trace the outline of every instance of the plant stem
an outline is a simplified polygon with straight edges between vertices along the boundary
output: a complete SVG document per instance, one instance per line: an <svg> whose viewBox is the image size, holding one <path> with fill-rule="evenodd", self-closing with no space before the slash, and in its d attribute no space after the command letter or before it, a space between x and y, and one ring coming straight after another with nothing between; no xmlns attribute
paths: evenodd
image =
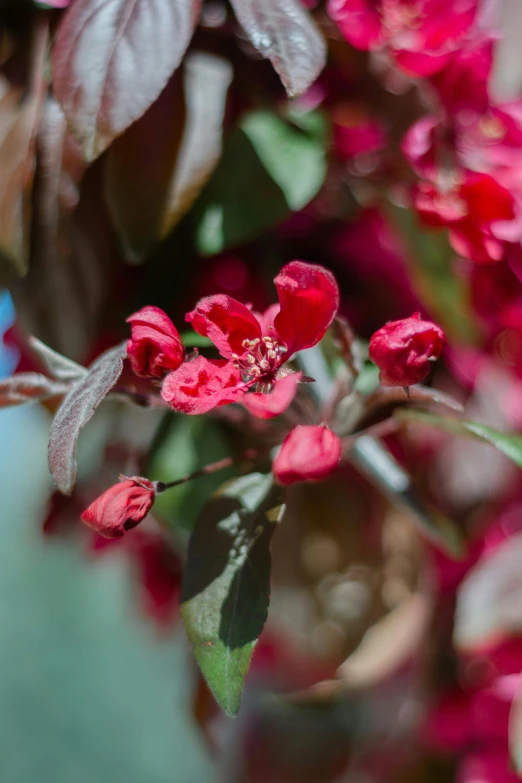
<svg viewBox="0 0 522 783"><path fill-rule="evenodd" d="M205 466L183 477L167 483L161 482L157 482L157 491L161 492L188 482L194 479L220 471L240 462L245 461L253 460L263 452L256 449L249 449L239 456L233 457L228 457Z"/></svg>

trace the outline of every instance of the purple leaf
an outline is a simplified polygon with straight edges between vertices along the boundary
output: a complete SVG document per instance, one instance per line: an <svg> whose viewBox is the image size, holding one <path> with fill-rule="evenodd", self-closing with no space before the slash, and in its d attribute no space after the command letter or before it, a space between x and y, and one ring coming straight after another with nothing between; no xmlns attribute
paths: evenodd
<svg viewBox="0 0 522 783"><path fill-rule="evenodd" d="M79 380L85 376L88 371L80 365L57 352L36 338L31 336L29 339L29 345L36 354L47 372L54 378L66 382Z"/></svg>
<svg viewBox="0 0 522 783"><path fill-rule="evenodd" d="M54 419L50 432L48 453L49 467L59 489L65 494L71 494L75 482L76 474L76 451L78 438L81 430L91 418L99 404L120 378L123 367L123 360L126 355L126 342L107 350L93 363L84 379L67 394Z"/></svg>
<svg viewBox="0 0 522 783"><path fill-rule="evenodd" d="M500 544L486 557L482 557L475 566L468 571L458 590L454 626L454 642L457 650L466 653L471 653L514 636L520 635L522 631L522 614L520 610L522 599L522 570L520 566L522 555L522 533L517 533L510 536Z"/></svg>
<svg viewBox="0 0 522 783"><path fill-rule="evenodd" d="M232 76L231 66L224 60L209 54L197 52L189 55L185 60L182 77L180 71L172 77L162 94L141 119L132 125L125 134L115 141L108 153L106 175L106 195L111 215L130 261L141 261L157 242L166 236L188 210L210 176L221 154L223 117L227 92Z"/></svg>
<svg viewBox="0 0 522 783"><path fill-rule="evenodd" d="M20 373L5 379L0 380L0 408L14 406L31 402L41 401L51 397L65 394L69 388L68 384L54 381L39 373L28 372L26 373Z"/></svg>
<svg viewBox="0 0 522 783"><path fill-rule="evenodd" d="M34 30L30 52L31 60L29 83L13 78L9 80L4 74L0 76L0 255L9 261L19 275L25 275L28 267L28 225L29 211L28 206L35 168L34 144L45 88L43 74L48 37L48 30L45 22L41 20ZM17 53L14 59L22 66Z"/></svg>
<svg viewBox="0 0 522 783"><path fill-rule="evenodd" d="M326 47L325 42L319 31L299 0L230 0L237 18L256 50L271 61L281 80L289 96L293 97L306 91L315 80L324 67L326 59Z"/></svg>
<svg viewBox="0 0 522 783"><path fill-rule="evenodd" d="M62 106L70 127L82 145L85 158L90 161L102 153L117 136L144 113L157 97L180 62L190 41L200 12L201 0L75 0L66 14L58 32L53 54L54 92Z"/></svg>

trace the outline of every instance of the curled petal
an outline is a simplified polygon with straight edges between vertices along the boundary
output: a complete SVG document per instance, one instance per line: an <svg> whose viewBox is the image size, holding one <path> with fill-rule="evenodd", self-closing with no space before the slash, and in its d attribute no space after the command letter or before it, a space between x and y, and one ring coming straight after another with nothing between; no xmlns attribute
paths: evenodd
<svg viewBox="0 0 522 783"><path fill-rule="evenodd" d="M278 454L273 464L273 472L276 479L280 484L287 485L306 480L318 480L326 477L334 471L340 460L342 452L342 445L339 437L325 426L304 425L295 427L286 437Z"/></svg>
<svg viewBox="0 0 522 783"><path fill-rule="evenodd" d="M256 392L248 394L242 399L242 403L252 415L256 416L263 419L269 419L279 415L286 410L296 395L298 383L303 373L294 373L283 378L275 381L274 388L270 393L266 394Z"/></svg>
<svg viewBox="0 0 522 783"><path fill-rule="evenodd" d="M184 350L181 338L177 329L164 311L154 306L147 306L130 316L126 321L131 324L131 338L127 344L127 353L134 372L139 376L162 378L166 372L176 370L184 360Z"/></svg>
<svg viewBox="0 0 522 783"><path fill-rule="evenodd" d="M223 357L227 359L232 359L234 354L240 355L244 353L243 341L261 338L261 327L255 316L245 305L226 295L215 295L200 300L196 306L195 310L187 314L186 319L200 335L209 337L216 346Z"/></svg>
<svg viewBox="0 0 522 783"><path fill-rule="evenodd" d="M200 414L205 413L217 407L239 401L249 388L242 380L240 374L232 364L224 360L209 360L204 357L200 356L193 361L185 363L176 371L166 377L162 387L161 395L175 410L188 414Z"/></svg>
<svg viewBox="0 0 522 783"><path fill-rule="evenodd" d="M146 479L138 477L130 477L109 488L89 506L82 515L82 520L88 525L105 537L114 538L123 536L125 532L133 528L141 522L148 513L154 501L156 494L156 489L154 484Z"/></svg>
<svg viewBox="0 0 522 783"><path fill-rule="evenodd" d="M418 311L408 318L386 324L371 337L369 347L369 357L380 369L380 383L384 386L399 386L406 387L423 381L431 370L431 361L438 359L441 354L444 343L444 333L436 324L422 319Z"/></svg>
<svg viewBox="0 0 522 783"><path fill-rule="evenodd" d="M378 48L381 41L381 23L378 12L372 3L366 0L329 0L327 7L328 12L331 18L336 21L344 37L355 47L362 50L372 50Z"/></svg>
<svg viewBox="0 0 522 783"><path fill-rule="evenodd" d="M321 266L309 264L299 261L293 261L284 267L274 281L277 289L281 309L274 322L277 333L288 349L288 357L297 351L312 347L320 341L336 315L339 307L339 290L333 274Z"/></svg>

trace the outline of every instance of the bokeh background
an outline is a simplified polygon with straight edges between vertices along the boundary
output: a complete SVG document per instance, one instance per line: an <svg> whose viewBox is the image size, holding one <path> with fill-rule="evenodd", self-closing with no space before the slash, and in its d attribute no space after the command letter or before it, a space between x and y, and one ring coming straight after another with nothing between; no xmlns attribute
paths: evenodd
<svg viewBox="0 0 522 783"><path fill-rule="evenodd" d="M344 783L416 782L509 783L517 779L508 755L507 725L521 667L522 591L516 578L502 582L503 563L482 583L458 591L481 557L521 531L520 474L509 460L487 447L425 430L387 444L395 459L412 474L423 500L453 517L470 539L469 557L456 563L419 537L407 508L398 507L352 465L324 485L293 489L293 509L274 542L273 589L269 622L256 651L240 715L234 722L219 711L196 669L180 621L178 604L183 556L190 531L208 496L232 471L181 487L158 499L153 517L121 542L107 543L81 525L80 512L123 471L168 481L240 449L249 433L218 416L192 419L106 403L80 438L78 485L70 501L58 497L47 467L47 438L56 403L0 409L0 783ZM315 86L289 106L276 74L245 39L225 2L209 2L190 50L220 57L183 72L199 82L199 101L210 101L208 87L233 81L226 101L223 157L206 190L191 195L171 231L158 232L147 210L149 188L176 156L184 120L176 124L180 85L175 77L139 124L89 167L82 164L51 94L46 105L44 132L38 137L27 275L18 279L6 258L4 224L1 220L0 377L35 367L25 337L30 333L84 364L127 334L126 316L149 302L164 308L179 325L198 297L221 291L262 309L275 299L271 279L293 257L324 264L338 276L343 312L364 342L388 319L407 317L418 308L445 327L450 345L432 383L465 403L467 415L492 426L522 431L520 326L500 323L505 307L522 296L521 281L506 264L482 268L455 256L442 232L428 233L406 209L384 209L382 196L405 166L398 152L401 135L428 108L414 80L386 79L366 53L356 52L334 30L322 2L305 2L329 41L330 64ZM495 18L496 41L489 90L493 102L522 98L521 0L484 0L483 10ZM474 619L478 604L496 612L494 597L504 589L509 598L504 624L510 644L466 657L453 644L456 603ZM22 50L36 14L49 13L54 34L65 2L45 3L0 3L2 79L18 45ZM279 152L266 166L236 129L244 114L266 111L278 122L252 126L250 140L263 129ZM55 128L62 128L64 180L58 197L49 185L46 166ZM334 129L358 128L378 136L373 155L360 154L358 133L347 134L345 150ZM174 152L168 142L158 161L153 153L165 127L177 129ZM9 188L0 166L0 201ZM330 681L341 672L344 686L333 690ZM48 210L54 192L60 217ZM513 560L504 573L518 574L518 561ZM8 159L0 133L0 164ZM283 118L292 131L278 138ZM113 190L106 196L109 163ZM231 219L224 232L218 215Z"/></svg>

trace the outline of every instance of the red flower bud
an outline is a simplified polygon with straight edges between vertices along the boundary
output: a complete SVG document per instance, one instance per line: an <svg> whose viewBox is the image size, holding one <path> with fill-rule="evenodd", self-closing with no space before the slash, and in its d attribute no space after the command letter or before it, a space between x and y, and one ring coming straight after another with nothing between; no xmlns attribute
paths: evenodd
<svg viewBox="0 0 522 783"><path fill-rule="evenodd" d="M84 522L106 538L122 537L126 531L135 527L145 518L153 504L157 492L155 484L146 479L138 477L130 477L123 480L109 488L88 507L81 517Z"/></svg>
<svg viewBox="0 0 522 783"><path fill-rule="evenodd" d="M167 372L177 370L184 360L184 349L179 332L164 311L154 306L147 306L130 316L127 320L131 325L131 337L127 345L127 352L134 372L140 376L161 378Z"/></svg>
<svg viewBox="0 0 522 783"><path fill-rule="evenodd" d="M276 479L280 484L289 485L301 481L322 479L331 474L337 466L341 457L342 445L339 437L325 426L304 425L295 427L286 437L278 454L273 463L273 472Z"/></svg>
<svg viewBox="0 0 522 783"><path fill-rule="evenodd" d="M369 347L369 357L380 369L380 383L384 386L399 386L406 387L423 381L430 372L430 360L438 359L442 351L444 340L444 333L435 323L422 320L418 311L408 318L386 324L371 336Z"/></svg>

